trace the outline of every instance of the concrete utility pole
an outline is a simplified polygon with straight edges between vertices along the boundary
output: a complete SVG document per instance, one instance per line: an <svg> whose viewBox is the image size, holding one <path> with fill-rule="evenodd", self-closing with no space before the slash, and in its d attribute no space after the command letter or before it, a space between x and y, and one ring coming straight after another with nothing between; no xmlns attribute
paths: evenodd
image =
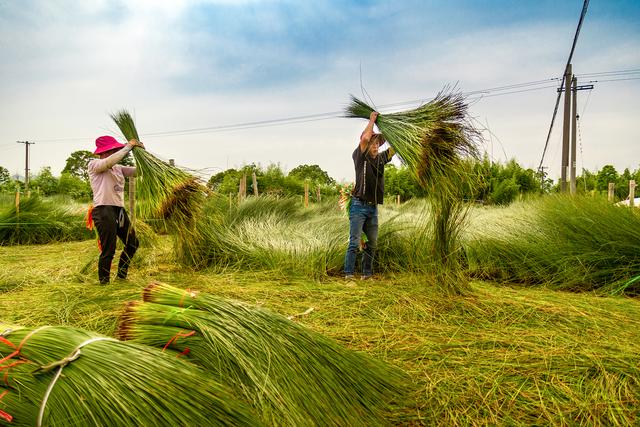
<svg viewBox="0 0 640 427"><path fill-rule="evenodd" d="M574 74L572 81L572 88L571 92L572 98L572 118L571 141L571 145L570 150L571 154L570 161L570 194L575 196L576 192L576 146L577 124L577 79Z"/></svg>
<svg viewBox="0 0 640 427"><path fill-rule="evenodd" d="M593 84L577 86L577 78L571 74L571 63L567 67L568 72L565 76L565 87L557 90L560 92L565 91L563 137L562 158L560 187L562 192L567 192L567 182L570 182L569 189L571 194L576 194L576 167L577 163L576 152L577 124L577 92L581 90L589 90L594 88Z"/></svg>
<svg viewBox="0 0 640 427"><path fill-rule="evenodd" d="M571 106L571 92L569 89L571 83L572 73L572 66L569 62L565 70L564 83L565 92L564 105L563 138L561 168L561 174L560 189L562 193L566 192L567 175L567 171L569 163L569 148L570 128Z"/></svg>
<svg viewBox="0 0 640 427"><path fill-rule="evenodd" d="M29 145L34 145L35 143L34 142L24 141L17 141L17 143L20 143L25 144L25 192L26 194L28 190L29 178Z"/></svg>

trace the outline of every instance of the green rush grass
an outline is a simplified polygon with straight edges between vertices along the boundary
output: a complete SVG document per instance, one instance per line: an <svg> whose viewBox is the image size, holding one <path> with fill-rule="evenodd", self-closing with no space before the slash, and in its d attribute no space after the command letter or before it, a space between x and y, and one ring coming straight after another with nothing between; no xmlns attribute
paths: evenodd
<svg viewBox="0 0 640 427"><path fill-rule="evenodd" d="M331 340L277 314L239 302L226 300L210 294L202 294L157 283L147 287L143 293L144 303L129 303L120 325L119 336L123 339L133 339L137 342L161 347L169 346L180 352L188 352L187 357L208 371L219 381L226 381L253 404L268 425L332 425L377 424L382 423L389 404L402 400L407 378L397 368L343 347Z"/></svg>
<svg viewBox="0 0 640 427"><path fill-rule="evenodd" d="M153 348L121 341L68 327L18 328L0 324L0 370L5 380L0 383L0 425L15 426L49 425L54 426L80 426L221 425L261 425L246 405L235 398L220 384L210 379L195 367Z"/></svg>
<svg viewBox="0 0 640 427"><path fill-rule="evenodd" d="M506 282L515 282L531 285L543 285L570 291L592 291L609 294L624 293L635 295L640 294L640 281L632 281L640 272L640 214L635 210L614 205L599 197L579 196L548 196L514 207L520 211L518 216L492 224L488 222L472 231L467 246L471 274L478 276Z"/></svg>
<svg viewBox="0 0 640 427"><path fill-rule="evenodd" d="M81 213L72 213L55 202L44 200L36 196L22 198L18 208L13 205L0 210L0 245L39 244L68 241L85 240L93 237L93 233L87 230Z"/></svg>

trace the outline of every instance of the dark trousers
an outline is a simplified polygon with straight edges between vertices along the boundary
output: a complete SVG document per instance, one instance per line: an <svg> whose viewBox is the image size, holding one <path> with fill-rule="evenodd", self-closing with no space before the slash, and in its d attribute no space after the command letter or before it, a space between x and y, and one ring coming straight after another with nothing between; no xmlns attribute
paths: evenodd
<svg viewBox="0 0 640 427"><path fill-rule="evenodd" d="M111 265L115 254L117 239L119 237L124 244L124 248L119 259L117 278L126 278L130 262L138 247L139 243L126 212L123 207L113 206L96 206L93 210L92 215L98 234L102 250L99 258L98 271L98 276L101 284L109 283Z"/></svg>

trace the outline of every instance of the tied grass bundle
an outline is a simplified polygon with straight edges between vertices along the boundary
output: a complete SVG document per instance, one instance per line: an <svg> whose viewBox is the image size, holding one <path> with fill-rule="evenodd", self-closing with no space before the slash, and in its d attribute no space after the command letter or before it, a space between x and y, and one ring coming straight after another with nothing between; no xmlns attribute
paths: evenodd
<svg viewBox="0 0 640 427"><path fill-rule="evenodd" d="M12 328L0 323L0 331L5 331L0 342L0 370L4 381L0 381L0 425L99 426L207 425L261 425L247 406L233 397L225 388L192 365L151 347L122 342L70 327Z"/></svg>
<svg viewBox="0 0 640 427"><path fill-rule="evenodd" d="M401 159L408 166L422 186L432 185L453 174L459 174L461 160L465 157L478 157L477 141L480 135L469 122L467 118L467 106L464 96L458 93L446 93L442 91L431 101L415 109L403 112L379 114L376 123L385 140L394 148ZM346 110L347 117L369 118L374 109L352 95L351 103Z"/></svg>
<svg viewBox="0 0 640 427"><path fill-rule="evenodd" d="M183 224L188 222L196 216L204 199L206 189L196 177L181 169L173 166L163 161L144 149L134 147L133 152L137 170L137 197L140 202L139 213L146 218L154 218L169 219L178 224ZM140 140L132 117L125 109L110 115L127 140L135 139Z"/></svg>
<svg viewBox="0 0 640 427"><path fill-rule="evenodd" d="M169 346L179 352L188 353L186 357L199 365L221 381L227 380L236 391L252 402L266 424L298 426L315 425L380 425L390 404L401 399L407 379L398 369L359 353L344 348L328 338L313 332L279 315L238 302L227 301L212 295L195 293L156 283L147 287L143 294L144 303L130 303L121 321L119 335L123 339L132 339L136 342L157 346Z"/></svg>

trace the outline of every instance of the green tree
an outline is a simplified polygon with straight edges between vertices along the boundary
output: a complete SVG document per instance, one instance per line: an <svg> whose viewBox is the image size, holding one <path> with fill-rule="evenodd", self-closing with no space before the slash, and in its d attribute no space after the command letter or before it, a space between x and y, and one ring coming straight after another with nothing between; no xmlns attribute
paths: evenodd
<svg viewBox="0 0 640 427"><path fill-rule="evenodd" d="M608 192L608 184L612 182L615 183L618 179L618 173L613 165L606 165L596 174L596 190L603 192Z"/></svg>
<svg viewBox="0 0 640 427"><path fill-rule="evenodd" d="M67 173L71 175L82 179L87 182L89 181L89 177L87 168L88 162L97 157L89 151L85 150L80 150L74 152L67 158L65 166L61 173Z"/></svg>
<svg viewBox="0 0 640 427"><path fill-rule="evenodd" d="M287 176L293 178L303 181L307 179L313 183L317 185L335 185L335 180L329 176L327 172L323 170L317 165L308 165L304 164L306 165L301 165L291 170Z"/></svg>
<svg viewBox="0 0 640 427"><path fill-rule="evenodd" d="M42 194L46 196L52 195L58 193L58 179L53 176L50 167L44 167L36 177L31 180L30 184L31 188L39 190Z"/></svg>
<svg viewBox="0 0 640 427"><path fill-rule="evenodd" d="M7 188L10 184L12 180L11 181L11 176L9 172L9 170L2 166L0 166L0 189L2 189Z"/></svg>
<svg viewBox="0 0 640 427"><path fill-rule="evenodd" d="M89 200L91 197L91 189L89 183L81 178L70 173L63 173L59 179L58 188L59 194L66 194L78 200Z"/></svg>

